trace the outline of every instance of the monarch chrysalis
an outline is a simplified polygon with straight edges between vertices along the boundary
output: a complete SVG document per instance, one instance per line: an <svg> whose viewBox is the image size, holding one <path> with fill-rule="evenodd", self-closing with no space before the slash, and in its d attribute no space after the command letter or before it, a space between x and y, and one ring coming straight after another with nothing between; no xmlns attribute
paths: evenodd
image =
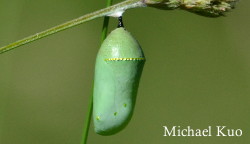
<svg viewBox="0 0 250 144"><path fill-rule="evenodd" d="M139 44L136 40L130 33L125 30L123 26L121 17L119 17L119 23L118 28L112 31L102 44L97 56L96 60L95 73L94 83L93 102L93 116L94 122L95 132L102 135L111 135L116 133L123 129L128 123L132 117L133 111L135 104L137 92L139 84L140 77L144 66L145 58L142 50Z"/></svg>

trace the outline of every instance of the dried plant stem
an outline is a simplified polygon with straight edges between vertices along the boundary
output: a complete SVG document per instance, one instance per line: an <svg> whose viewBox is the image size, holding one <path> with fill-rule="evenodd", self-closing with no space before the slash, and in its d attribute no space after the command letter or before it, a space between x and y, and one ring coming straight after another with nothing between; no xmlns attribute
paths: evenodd
<svg viewBox="0 0 250 144"><path fill-rule="evenodd" d="M196 13L197 13L204 16L210 16L215 17L223 15L223 13L232 9L238 0L126 0L122 2L117 4L97 11L80 17L64 23L41 32L30 36L20 40L12 43L6 46L0 48L0 54L16 48L20 46L34 41L61 31L75 26L102 16L107 16L119 11L125 11L126 9L138 7L143 7L148 6L163 9L169 10L172 9L182 9Z"/></svg>
<svg viewBox="0 0 250 144"><path fill-rule="evenodd" d="M140 7L140 4L142 4L141 0L127 0L125 1L112 6L105 8L89 14L87 14L78 18L72 20L59 25L46 30L36 34L30 36L12 43L6 46L0 48L0 54L16 48L18 47L34 41L45 37L56 33L61 31L78 25L83 23L94 19L100 17L106 16L111 14L117 11L135 7Z"/></svg>

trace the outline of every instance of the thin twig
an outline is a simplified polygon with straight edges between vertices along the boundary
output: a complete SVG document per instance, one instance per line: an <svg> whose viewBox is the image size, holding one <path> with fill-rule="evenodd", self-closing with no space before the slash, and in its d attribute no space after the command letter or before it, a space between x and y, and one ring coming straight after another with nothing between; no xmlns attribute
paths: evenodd
<svg viewBox="0 0 250 144"><path fill-rule="evenodd" d="M219 16L224 15L224 12L231 10L237 2L239 0L126 0L122 2L117 4L97 11L64 23L41 32L30 36L10 44L6 46L0 48L0 54L31 42L42 38L53 34L58 32L75 26L94 19L99 17L111 15L116 12L120 11L124 11L127 9L131 8L148 6L163 9L169 10L170 9L178 9L178 8L197 13L204 16L208 16L215 17Z"/></svg>
<svg viewBox="0 0 250 144"><path fill-rule="evenodd" d="M81 144L87 144L87 141L89 129L91 121L92 112L93 106L93 100L92 96L93 94L92 92L90 98L87 112L84 124L83 134L82 135L82 140Z"/></svg>
<svg viewBox="0 0 250 144"><path fill-rule="evenodd" d="M92 87L92 92L90 98L88 109L88 111L86 117L85 124L83 132L82 140L82 144L87 144L88 135L89 131L89 127L91 122L92 113L93 109L93 89ZM109 22L109 17L105 16L104 18L102 30L101 37L101 43L102 43L104 39L105 39L107 35L107 31ZM106 8L107 7L108 7L112 4L112 0L107 0Z"/></svg>
<svg viewBox="0 0 250 144"><path fill-rule="evenodd" d="M89 14L87 14L78 18L72 20L59 25L46 30L36 34L30 36L12 43L6 46L0 48L0 54L16 48L18 47L37 40L56 33L61 31L78 25L83 23L94 19L100 17L109 15L120 10L125 10L131 8L138 7L142 6L142 2L139 2L142 0L127 0L125 1L112 6L105 8Z"/></svg>

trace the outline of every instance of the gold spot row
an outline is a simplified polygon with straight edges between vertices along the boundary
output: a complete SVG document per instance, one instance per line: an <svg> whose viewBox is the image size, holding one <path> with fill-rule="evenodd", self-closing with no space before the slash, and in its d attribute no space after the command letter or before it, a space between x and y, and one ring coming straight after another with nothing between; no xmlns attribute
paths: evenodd
<svg viewBox="0 0 250 144"><path fill-rule="evenodd" d="M145 58L107 58L109 59L105 59L105 61L132 61L145 60Z"/></svg>

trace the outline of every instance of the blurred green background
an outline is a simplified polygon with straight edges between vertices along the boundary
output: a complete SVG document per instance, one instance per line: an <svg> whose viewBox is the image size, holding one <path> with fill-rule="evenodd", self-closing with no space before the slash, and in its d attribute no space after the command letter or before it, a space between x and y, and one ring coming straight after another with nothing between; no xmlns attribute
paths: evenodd
<svg viewBox="0 0 250 144"><path fill-rule="evenodd" d="M124 22L127 30L131 32L141 44L147 59L140 84L135 112L131 121L126 129L116 135L107 137L94 134L92 122L91 124L88 143L93 144L189 144L245 144L250 143L250 56L250 22L249 9L250 1L240 1L235 10L228 13L226 17L210 18L199 16L182 10L166 11L150 8L140 8L127 11L124 15ZM0 144L80 144L83 126L92 85L95 60L96 54L100 45L100 35L103 19L99 18L92 21L29 44L15 50L0 55ZM36 1L26 0L0 0L0 46L1 46L93 11L105 7L105 1L63 0L40 0ZM170 127L175 125L184 127L189 126L202 129L211 126L224 125L230 128L243 130L243 137L163 137L163 129L165 125ZM112 18L109 28L109 32L116 27L117 21Z"/></svg>

